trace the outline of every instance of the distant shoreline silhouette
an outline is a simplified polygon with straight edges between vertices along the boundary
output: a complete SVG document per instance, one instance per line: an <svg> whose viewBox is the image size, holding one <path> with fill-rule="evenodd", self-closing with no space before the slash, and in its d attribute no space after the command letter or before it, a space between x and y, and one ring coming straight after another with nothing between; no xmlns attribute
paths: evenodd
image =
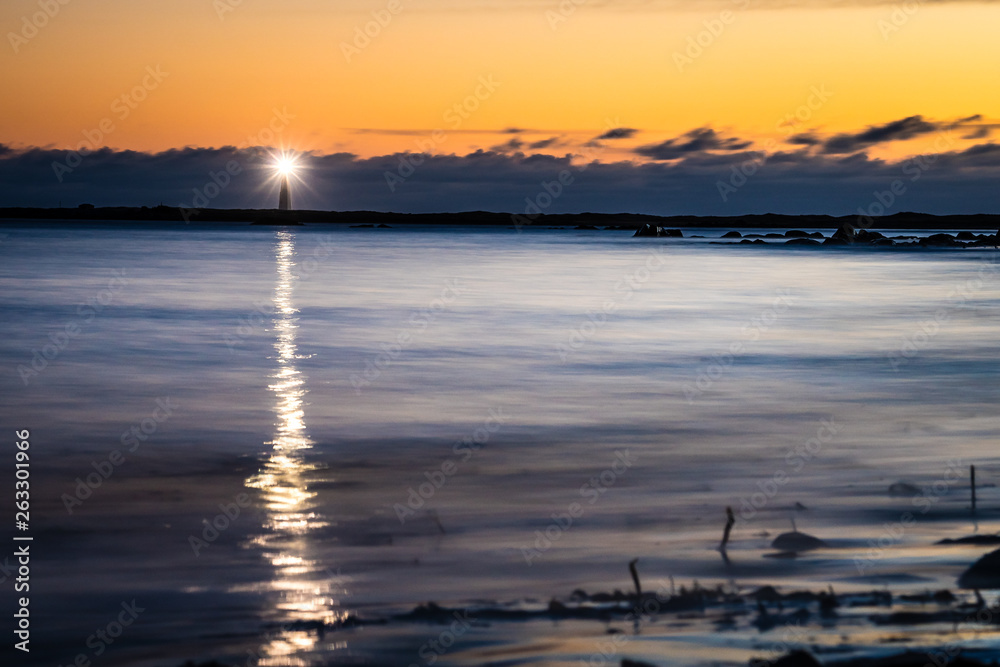
<svg viewBox="0 0 1000 667"><path fill-rule="evenodd" d="M330 211L296 210L293 215L297 222L319 224L351 224L491 226L521 226L534 228L576 226L599 226L627 230L637 230L646 225L668 228L743 229L815 229L836 230L847 226L860 227L858 216L800 215L769 214L730 216L661 216L631 213L594 213L542 214L528 220L523 215L501 212L474 211L454 213L408 213L365 211ZM142 207L98 207L83 205L75 208L0 207L0 220L139 222L153 221L202 223L215 222L252 222L265 218L284 216L292 213L273 209L220 209L210 208L194 210L168 206ZM985 230L994 235L1000 227L1000 214L936 215L917 213L899 213L894 215L874 218L866 226L870 229L957 230Z"/></svg>

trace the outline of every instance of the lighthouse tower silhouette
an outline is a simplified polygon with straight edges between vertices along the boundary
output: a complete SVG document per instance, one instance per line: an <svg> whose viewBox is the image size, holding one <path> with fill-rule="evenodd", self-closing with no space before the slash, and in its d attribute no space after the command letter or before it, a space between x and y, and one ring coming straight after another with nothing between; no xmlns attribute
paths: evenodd
<svg viewBox="0 0 1000 667"><path fill-rule="evenodd" d="M289 174L282 174L281 178L278 209L282 211L287 211L291 210L291 199L289 185Z"/></svg>

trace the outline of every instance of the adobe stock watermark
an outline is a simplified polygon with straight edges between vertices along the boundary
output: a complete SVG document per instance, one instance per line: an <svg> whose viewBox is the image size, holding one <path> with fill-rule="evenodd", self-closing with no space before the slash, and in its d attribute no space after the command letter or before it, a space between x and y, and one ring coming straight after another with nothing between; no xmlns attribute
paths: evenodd
<svg viewBox="0 0 1000 667"><path fill-rule="evenodd" d="M577 9L587 4L589 0L560 0L557 11L549 10L545 11L545 17L551 30L555 31L572 16L576 13Z"/></svg>
<svg viewBox="0 0 1000 667"><path fill-rule="evenodd" d="M244 4L244 0L213 0L213 7L220 21L221 22L225 20L227 14L234 12Z"/></svg>
<svg viewBox="0 0 1000 667"><path fill-rule="evenodd" d="M81 652L64 667L86 667L90 665L93 658L101 657L123 634L125 630L135 623L138 618L147 609L138 606L135 599L130 602L121 602L121 612L103 627L99 628L86 639L85 646L91 651L87 653Z"/></svg>
<svg viewBox="0 0 1000 667"><path fill-rule="evenodd" d="M1000 598L990 606L972 611L971 610L965 618L955 623L954 632L958 633L962 632L961 628L965 625L982 626L987 631L994 630L998 622L997 616L1000 615ZM928 663L925 667L944 667L948 664L952 664L952 660L961 654L965 647L959 642L962 640L953 640L935 648L927 653ZM972 627L971 632L978 632L979 628Z"/></svg>
<svg viewBox="0 0 1000 667"><path fill-rule="evenodd" d="M401 524L405 524L406 520L413 516L445 486L450 479L456 475L464 464L485 447L493 435L499 431L509 418L500 407L488 410L488 415L481 426L474 431L472 435L455 442L452 446L451 451L453 456L446 459L436 468L422 473L426 481L415 487L411 486L405 503L395 503L393 509Z"/></svg>
<svg viewBox="0 0 1000 667"><path fill-rule="evenodd" d="M585 145L581 151L580 156L582 160L571 168L562 170L554 175L553 181L542 181L538 192L533 196L525 197L525 207L523 213L516 213L511 215L511 221L518 234L523 233L523 226L530 226L558 200L576 180L575 172L579 174L585 172L604 150L603 145ZM605 132L621 127L620 119L605 119Z"/></svg>
<svg viewBox="0 0 1000 667"><path fill-rule="evenodd" d="M251 302L254 307L250 312L238 318L232 333L224 333L222 339L232 354L236 354L236 348L247 340L266 324L268 318L276 312L272 302L258 299ZM294 281L305 281L312 277L332 254L334 250L338 247L335 241L326 237L320 237L311 253L290 269Z"/></svg>
<svg viewBox="0 0 1000 667"><path fill-rule="evenodd" d="M919 181L922 177L937 161L940 157L940 153L955 145L955 140L952 134L940 131L933 144L936 153L915 156L903 162L900 170L905 178L895 178L886 190L873 192L873 201L866 207L862 206L858 208L858 219L857 228L869 230L875 223L874 218L884 215L895 206L902 197L906 195L912 183Z"/></svg>
<svg viewBox="0 0 1000 667"><path fill-rule="evenodd" d="M755 657L749 662L750 667L769 667L782 658L791 650L808 642L809 634L802 624L802 620L797 618L794 622L785 623L782 627L780 638L772 641L764 657Z"/></svg>
<svg viewBox="0 0 1000 667"><path fill-rule="evenodd" d="M361 25L355 26L351 42L341 41L339 45L347 63L351 63L353 58L359 55L373 43L382 33L404 9L401 0L389 0L384 8L371 11L372 19Z"/></svg>
<svg viewBox="0 0 1000 667"><path fill-rule="evenodd" d="M447 629L441 631L435 638L423 643L418 651L422 664L412 663L408 667L416 667L429 666L435 664L437 660L451 650L455 643L471 629L472 625L477 619L471 615L468 610L453 611L452 616L453 620Z"/></svg>
<svg viewBox="0 0 1000 667"><path fill-rule="evenodd" d="M632 625L650 622L660 614L664 603L669 602L672 585L661 580L657 589L653 596L644 595L623 618L624 622ZM598 650L590 655L582 664L591 667L611 667L619 664L619 658L625 644L632 640L635 636L620 632L613 634L598 644ZM623 659L620 664L627 664Z"/></svg>
<svg viewBox="0 0 1000 667"><path fill-rule="evenodd" d="M918 517L911 510L902 513L897 521L884 523L877 539L868 539L868 548L863 557L854 557L854 564L859 574L864 575L866 571L874 567L875 563L882 558L887 550L901 542L907 530L915 525ZM922 515L926 515L942 498L948 494L953 486L965 478L967 467L962 461L953 459L947 462L947 468L941 478L921 488L920 494L913 497L911 502L914 508Z"/></svg>
<svg viewBox="0 0 1000 667"><path fill-rule="evenodd" d="M439 145L447 141L448 133L440 128L435 128L427 139L419 138L414 141L418 152L403 153L399 157L395 171L385 170L383 175L390 193L394 193L399 185L404 184L425 162L428 155ZM444 111L442 118L452 131L457 131L481 107L482 103L490 99L503 82L494 81L494 74L479 76L478 83L473 92Z"/></svg>
<svg viewBox="0 0 1000 667"><path fill-rule="evenodd" d="M105 139L119 128L114 121L125 122L131 115L148 97L150 93L156 90L170 74L161 70L161 64L154 67L148 66L141 82L115 99L109 107L113 116L104 117L94 128L82 132L84 140L61 161L54 161L51 166L58 181L62 183L65 177L70 174L82 164L85 157L105 145Z"/></svg>
<svg viewBox="0 0 1000 667"><path fill-rule="evenodd" d="M15 54L19 54L20 50L39 34L62 10L67 5L73 0L37 0L37 5L41 10L30 15L26 15L21 18L21 28L19 32L8 32L8 39Z"/></svg>
<svg viewBox="0 0 1000 667"><path fill-rule="evenodd" d="M661 248L650 249L644 265L625 275L614 286L615 297L603 302L599 308L587 311L587 320L569 332L566 341L556 344L556 351L561 361L566 362L571 355L584 347L607 323L610 316L617 312L623 302L628 302L652 277L654 272L666 265L666 251Z"/></svg>
<svg viewBox="0 0 1000 667"><path fill-rule="evenodd" d="M907 0L901 3L892 5L892 9L887 18L881 18L877 21L876 25L885 42L889 41L891 36L902 29L920 10L923 4L923 0Z"/></svg>
<svg viewBox="0 0 1000 667"><path fill-rule="evenodd" d="M188 542L195 556L199 557L202 551L207 548L219 538L222 533L229 529L241 515L243 509L250 507L252 499L245 493L239 493L232 502L219 504L220 512L211 519L206 518L202 520L203 526L200 535L191 534L188 538Z"/></svg>
<svg viewBox="0 0 1000 667"><path fill-rule="evenodd" d="M741 328L740 334L742 338L733 341L725 352L712 355L713 361L699 371L696 381L684 385L682 389L685 397L690 405L707 392L730 371L738 359L748 351L748 343L757 341L772 328L794 303L789 290L783 289L778 291L771 305Z"/></svg>
<svg viewBox="0 0 1000 667"><path fill-rule="evenodd" d="M832 415L830 418L821 420L814 436L787 451L783 459L787 468L777 468L771 477L758 481L756 485L758 490L747 496L740 496L740 508L737 520L742 524L749 522L778 495L782 488L788 484L794 474L801 472L809 462L820 455L824 446L829 444L844 428L836 422Z"/></svg>
<svg viewBox="0 0 1000 667"><path fill-rule="evenodd" d="M268 154L263 147L273 146L274 143L297 116L289 112L285 106L280 109L274 107L269 121L255 133L248 136L236 147L242 151L252 150L255 157L268 157Z"/></svg>
<svg viewBox="0 0 1000 667"><path fill-rule="evenodd" d="M274 314L275 310L272 303L258 298L252 302L254 309L245 315L238 318L237 324L234 328L234 333L223 333L223 339L232 355L236 353L236 347L244 342L249 338L260 328L264 326L268 318Z"/></svg>
<svg viewBox="0 0 1000 667"><path fill-rule="evenodd" d="M422 332L426 331L466 290L461 284L458 278L447 280L439 296L431 301L426 307L412 313L408 321L409 328L402 330L391 343L380 343L381 352L366 360L364 370L359 373L352 373L349 378L351 385L359 396L365 388L380 378L384 371L394 363Z"/></svg>
<svg viewBox="0 0 1000 667"><path fill-rule="evenodd" d="M242 152L250 152L251 156L241 155L239 160L229 160L220 171L209 171L207 181L201 186L193 189L193 195L189 204L182 203L177 206L185 223L190 224L191 218L197 216L202 208L206 208L234 182L235 177L244 172L243 162L247 157L258 158L268 157L262 146L270 146L297 116L288 112L287 107L281 109L272 108L273 115L268 124L242 142L236 149Z"/></svg>
<svg viewBox="0 0 1000 667"><path fill-rule="evenodd" d="M287 621L276 627L271 627L263 633L262 640L257 649L245 649L247 657L242 667L257 667L268 657L269 653L268 649L272 647L274 640L279 638L286 634L299 628L298 621L292 622ZM329 581L342 577L342 568L338 566L335 573L328 567L324 568L324 573ZM228 663L231 665L235 663Z"/></svg>
<svg viewBox="0 0 1000 667"><path fill-rule="evenodd" d="M83 303L78 305L77 312L78 319L68 323L60 330L48 335L49 342L38 349L31 349L32 356L28 363L17 366L17 371L24 385L29 386L31 380L37 377L53 363L69 346L72 341L83 333L85 327L113 303L115 296L130 282L125 276L125 269L112 272L112 278L108 280L107 287L88 299Z"/></svg>
<svg viewBox="0 0 1000 667"><path fill-rule="evenodd" d="M737 19L737 12L732 10L722 10L717 16L703 21L704 29L695 34L687 37L686 46L683 50L673 52L673 60L679 72L683 73L687 67L692 65L705 54ZM731 0L738 10L746 10L753 0Z"/></svg>
<svg viewBox="0 0 1000 667"><path fill-rule="evenodd" d="M917 329L905 337L898 348L886 353L886 357L890 367L895 372L899 372L900 367L909 363L939 334L943 326L952 320L952 314L967 304L976 293L980 292L989 284L996 280L998 271L997 255L993 254L981 264L975 279L968 279L961 285L951 290L947 296L950 305L936 310L933 315L919 323Z"/></svg>
<svg viewBox="0 0 1000 667"><path fill-rule="evenodd" d="M72 516L74 507L82 506L114 473L127 459L120 449L114 449L101 461L93 461L91 465L95 470L84 478L78 476L73 494L63 493L61 499L68 514ZM148 416L132 426L121 434L120 442L122 446L128 448L128 453L135 453L141 444L145 442L159 430L160 425L167 421L178 406L169 397L156 399L156 407Z"/></svg>
<svg viewBox="0 0 1000 667"><path fill-rule="evenodd" d="M772 137L767 139L762 150L754 152L757 156L733 165L728 179L716 181L716 187L721 199L725 203L742 188L767 164L771 156L779 147L779 141ZM786 139L796 132L799 125L812 119L815 113L822 109L835 94L828 90L826 84L812 85L804 102L792 111L787 113L776 122L775 129L784 133Z"/></svg>
<svg viewBox="0 0 1000 667"><path fill-rule="evenodd" d="M233 182L233 178L243 172L243 166L236 160L231 160L226 163L225 168L218 171L209 171L208 179L204 185L193 189L194 195L189 206L182 204L178 206L185 224L189 224L191 218L200 213L200 209L207 208L213 200L217 197Z"/></svg>
<svg viewBox="0 0 1000 667"><path fill-rule="evenodd" d="M580 502L574 501L568 505L565 512L551 514L551 522L543 530L535 530L535 540L532 546L520 546L522 556L529 567L533 565L533 561L540 557L557 543L586 512L587 507ZM616 450L614 460L608 468L593 476L579 488L579 495L587 501L587 505L592 506L610 489L614 486L627 471L634 465L636 460L629 450Z"/></svg>

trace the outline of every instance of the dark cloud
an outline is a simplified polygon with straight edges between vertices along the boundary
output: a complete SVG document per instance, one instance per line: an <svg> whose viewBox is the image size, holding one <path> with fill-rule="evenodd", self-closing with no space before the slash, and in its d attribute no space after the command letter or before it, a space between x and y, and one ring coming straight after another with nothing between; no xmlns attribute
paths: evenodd
<svg viewBox="0 0 1000 667"><path fill-rule="evenodd" d="M801 133L792 136L787 139L787 143L795 145L812 146L818 145L822 143L821 139L813 133Z"/></svg>
<svg viewBox="0 0 1000 667"><path fill-rule="evenodd" d="M972 140L976 140L985 138L989 137L992 131L991 127L984 126L980 126L968 134L963 136L963 139Z"/></svg>
<svg viewBox="0 0 1000 667"><path fill-rule="evenodd" d="M873 125L862 131L854 134L839 134L827 140L824 145L824 152L832 154L839 154L850 153L862 150L876 144L910 139L921 135L933 133L951 126L927 121L919 114L881 125Z"/></svg>
<svg viewBox="0 0 1000 667"><path fill-rule="evenodd" d="M995 165L998 157L1000 157L1000 145L990 143L973 146L957 153L945 154L942 158L945 165L952 165L958 168L969 167L989 167Z"/></svg>
<svg viewBox="0 0 1000 667"><path fill-rule="evenodd" d="M643 146L634 150L638 154L656 160L673 160L685 157L694 153L702 153L708 151L740 151L752 145L752 141L745 141L732 137L723 137L712 128L704 127L689 132L679 137L656 144Z"/></svg>
<svg viewBox="0 0 1000 667"><path fill-rule="evenodd" d="M518 137L514 137L504 143L491 148L492 151L504 153L509 152L514 152L522 150L526 143Z"/></svg>
<svg viewBox="0 0 1000 667"><path fill-rule="evenodd" d="M868 7L879 6L891 6L897 4L894 0L696 0L617 0L613 2L603 0L593 4L593 8L608 11L632 10L639 8L646 11L653 10L673 10L690 11L693 5L704 11L736 10L740 11L799 8L813 9L826 7L841 8L848 6ZM483 7L493 10L499 10L516 8L541 9L559 9L558 0L431 0L423 4L422 9L456 10L466 10L470 7ZM966 2L969 0L927 0L937 5ZM361 9L366 9L367 5L357 0ZM345 3L351 0L340 0Z"/></svg>
<svg viewBox="0 0 1000 667"><path fill-rule="evenodd" d="M415 212L482 210L519 212L546 191L543 186L567 170L572 180L546 210L550 212L629 212L668 214L731 215L768 212L848 214L877 201L875 193L886 192L899 180L906 188L891 211L912 210L941 213L997 212L996 183L1000 175L1000 144L986 143L899 163L873 159L862 153L832 155L806 149L773 153L761 164L762 153L748 150L690 150L674 161L595 162L589 157L585 168L570 156L479 151L466 155L424 155L405 153L366 158L344 153L303 155L303 182L294 186L294 198L299 208ZM100 206L191 205L197 196L208 197L207 206L219 208L273 208L277 202L277 183L272 180L271 162L265 153L233 148L204 149L186 148L158 153L100 150L88 156L59 182L52 163L65 163L71 152L44 149L16 150L0 145L0 206L74 206L85 201ZM730 183L741 166L755 165L726 200L720 198L719 183ZM706 144L730 146L747 143L716 138ZM238 173L226 178L227 165L238 167Z"/></svg>
<svg viewBox="0 0 1000 667"><path fill-rule="evenodd" d="M627 139L633 137L638 131L638 129L621 127L622 128L614 128L609 130L595 138L594 141L608 140Z"/></svg>
<svg viewBox="0 0 1000 667"><path fill-rule="evenodd" d="M536 141L528 145L528 149L539 150L548 148L558 143L558 137L552 137L547 139Z"/></svg>

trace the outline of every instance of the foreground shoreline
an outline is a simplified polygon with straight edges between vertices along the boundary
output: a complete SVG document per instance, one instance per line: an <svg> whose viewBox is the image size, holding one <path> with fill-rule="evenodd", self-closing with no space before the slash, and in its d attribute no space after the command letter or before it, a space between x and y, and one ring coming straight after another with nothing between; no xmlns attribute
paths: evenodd
<svg viewBox="0 0 1000 667"><path fill-rule="evenodd" d="M423 225L486 226L529 226L534 227L590 225L615 226L624 229L637 229L646 226L716 229L838 229L846 226L869 229L952 230L1000 230L1000 214L950 215L943 216L908 212L860 220L858 215L835 216L823 215L783 215L773 214L726 216L662 216L628 213L613 214L591 213L523 215L519 214L477 211L454 213L404 213L365 211L281 211L261 209L203 209L193 210L167 206L145 207L94 207L84 205L76 208L46 208L14 207L0 208L0 220L107 222L132 222L249 223L262 220L276 223Z"/></svg>
<svg viewBox="0 0 1000 667"><path fill-rule="evenodd" d="M481 664L487 657L549 658L564 663L598 664L613 667L658 667L677 664L677 655L655 644L701 633L747 637L746 660L724 659L713 664L759 667L942 667L947 664L975 667L996 666L997 648L970 640L970 635L991 635L1000 623L1000 600L988 604L978 592L929 589L917 594L898 594L886 588L850 593L791 589L783 592L771 585L739 589L733 581L705 588L695 583L675 589L671 586L654 592L603 592L591 594L577 588L568 598L518 600L505 603L481 600L466 605L446 606L427 601L404 613L376 616L349 615L336 622L308 621L263 626L263 637L314 636L320 641L357 637L367 629L388 632L410 628L433 637L438 628L437 642L426 642L419 651L426 664ZM529 624L548 624L544 636L554 643L587 638L586 626L592 624L596 649L588 661L581 655L533 654L531 648L506 645L512 633ZM226 667L217 656L200 663L191 659L179 667ZM842 642L833 646L828 639L839 634ZM463 637L476 631L478 638ZM691 664L701 664L690 655Z"/></svg>

